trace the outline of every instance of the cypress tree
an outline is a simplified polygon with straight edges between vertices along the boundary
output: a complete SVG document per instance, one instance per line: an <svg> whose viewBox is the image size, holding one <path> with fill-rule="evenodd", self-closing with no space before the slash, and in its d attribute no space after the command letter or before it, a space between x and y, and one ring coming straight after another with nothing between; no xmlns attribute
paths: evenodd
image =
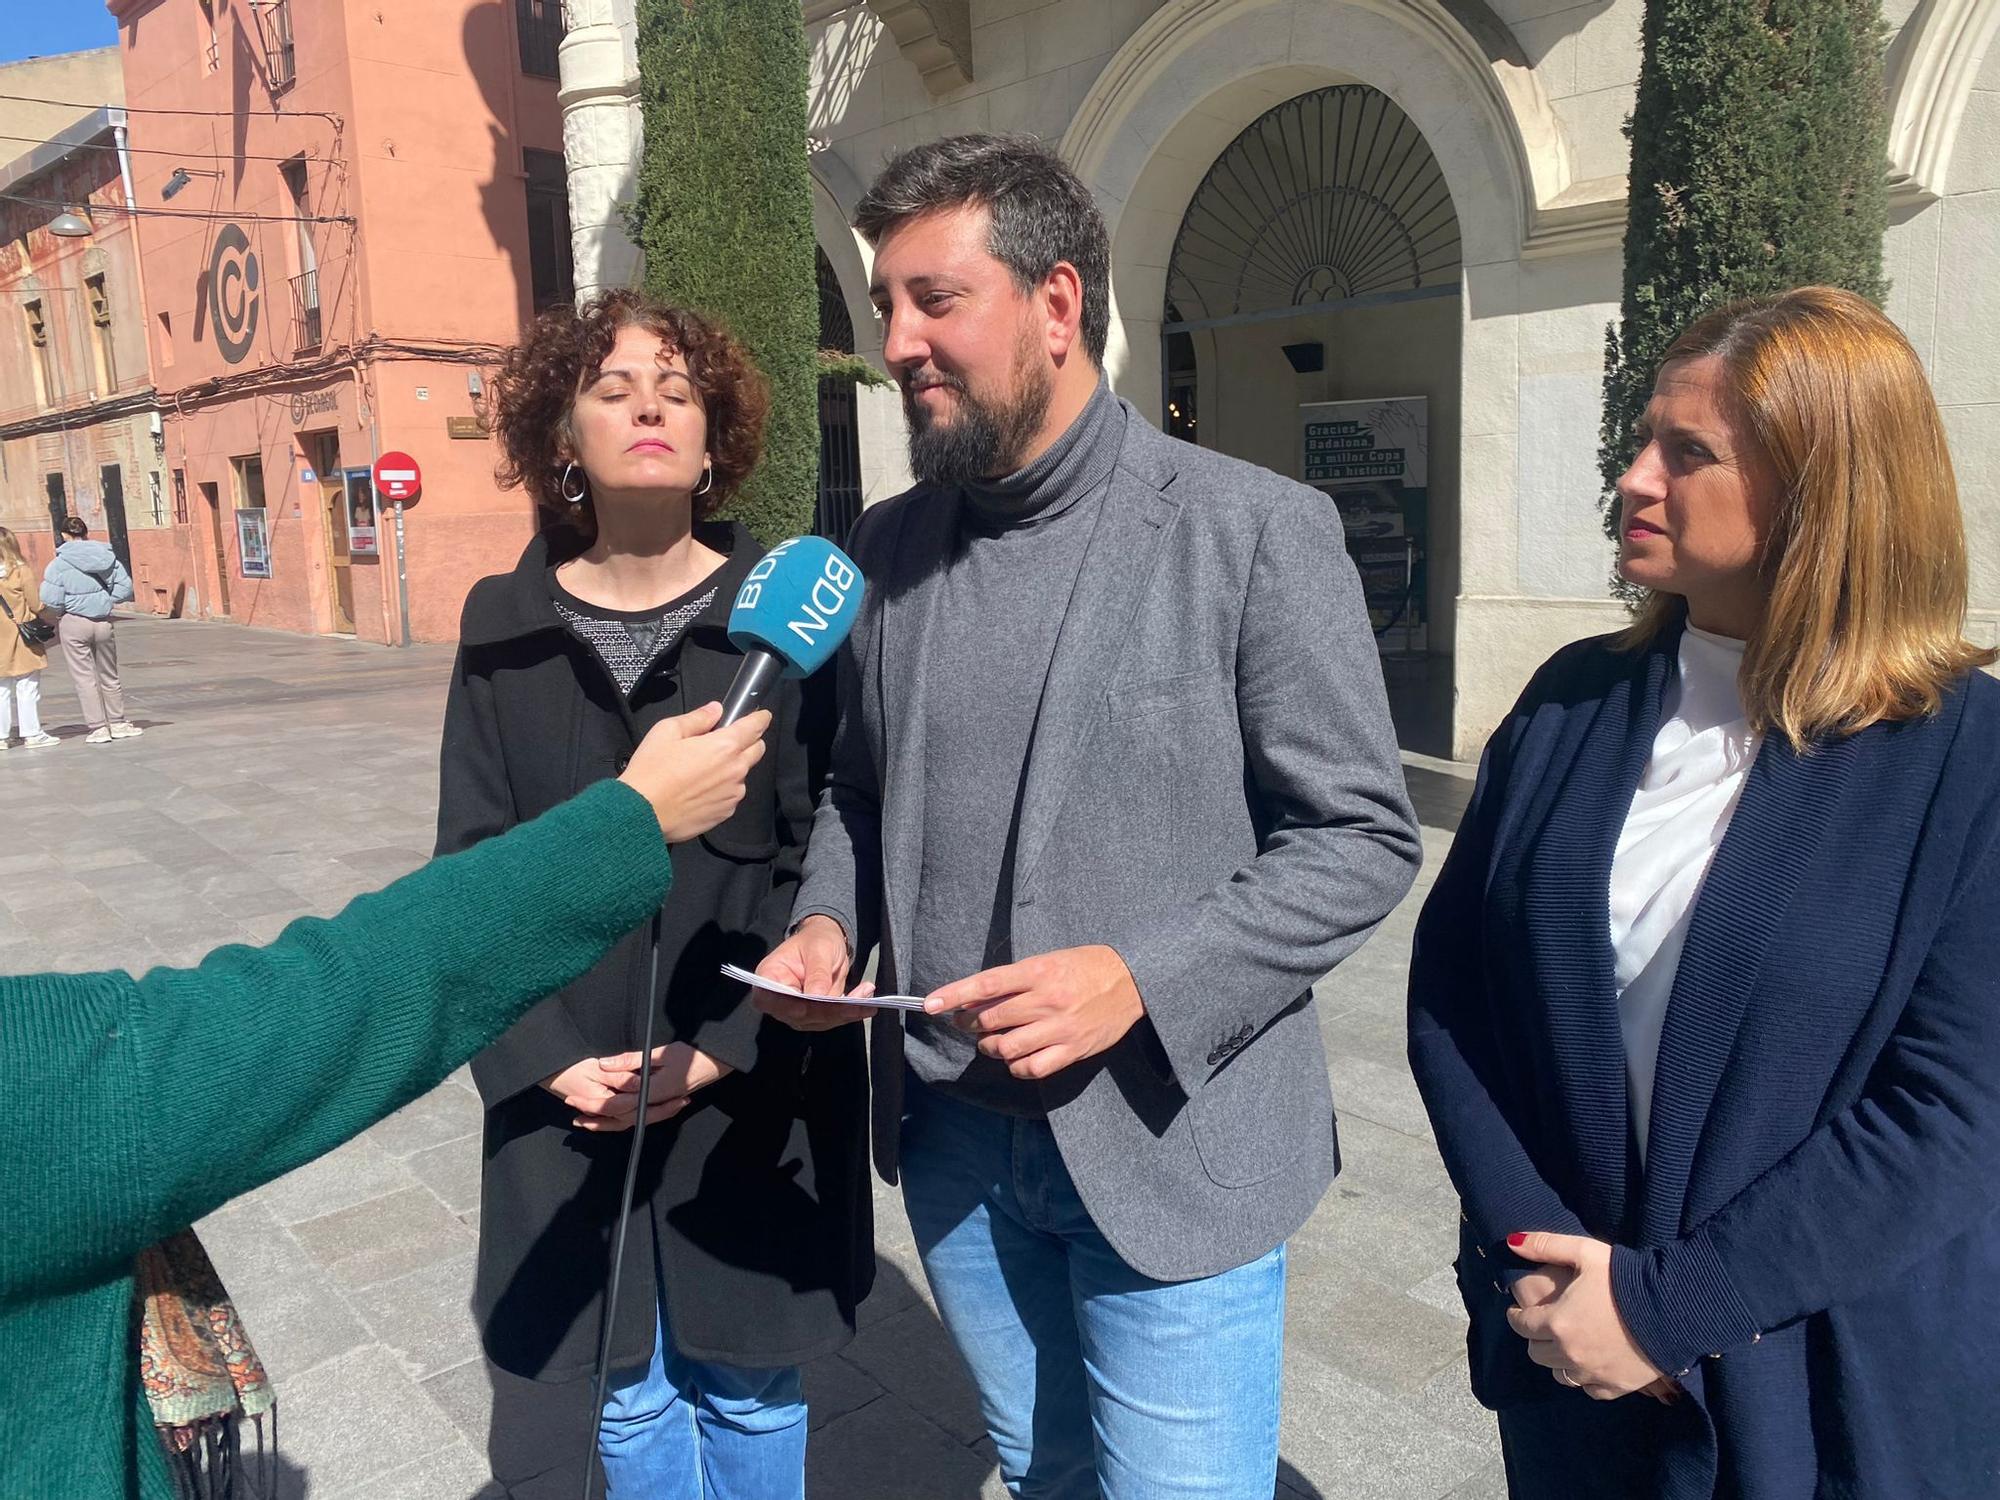
<svg viewBox="0 0 2000 1500"><path fill-rule="evenodd" d="M636 11L644 135L633 221L644 257L647 290L724 320L752 353L771 384L772 404L762 462L730 509L764 543L812 530L818 462L818 303L807 150L808 52L799 0L640 0Z"/></svg>
<svg viewBox="0 0 2000 1500"><path fill-rule="evenodd" d="M1632 429L1648 401L1658 362L1673 338L1695 317L1730 300L1812 283L1843 286L1879 303L1886 292L1881 255L1887 214L1884 31L1878 0L1648 0L1643 19L1643 52L1635 111L1627 127L1632 153L1620 324L1609 329L1600 452L1609 530L1616 530L1611 486L1633 455Z"/></svg>

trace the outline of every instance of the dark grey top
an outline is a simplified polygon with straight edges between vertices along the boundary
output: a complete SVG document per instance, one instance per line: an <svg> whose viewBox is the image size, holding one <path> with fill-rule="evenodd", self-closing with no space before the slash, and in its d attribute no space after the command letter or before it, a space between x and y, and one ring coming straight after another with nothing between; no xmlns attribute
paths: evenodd
<svg viewBox="0 0 2000 1500"><path fill-rule="evenodd" d="M957 506L955 545L943 562L932 625L935 656L925 715L925 775L933 794L925 799L921 862L908 979L918 995L1014 958L1009 910L1021 785L1048 667L1124 432L1124 412L1102 381L1082 413L1046 453L1009 477L963 489L943 502ZM921 1079L969 1102L1014 1115L1044 1114L1038 1084L1013 1078L1002 1063L979 1055L973 1039L950 1020L908 1016L908 1061Z"/></svg>
<svg viewBox="0 0 2000 1500"><path fill-rule="evenodd" d="M676 600L636 611L616 610L588 602L566 590L551 567L546 576L555 609L574 634L594 649L624 694L629 697L645 672L672 648L683 632L712 602L718 587L706 580Z"/></svg>

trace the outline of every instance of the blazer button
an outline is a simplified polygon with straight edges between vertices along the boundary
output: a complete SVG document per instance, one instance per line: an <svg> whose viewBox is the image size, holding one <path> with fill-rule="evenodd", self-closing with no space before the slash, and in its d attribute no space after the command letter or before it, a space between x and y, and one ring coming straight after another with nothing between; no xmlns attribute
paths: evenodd
<svg viewBox="0 0 2000 1500"><path fill-rule="evenodd" d="M1505 1290L1497 1280L1492 1283L1494 1291L1504 1296L1506 1295Z"/></svg>
<svg viewBox="0 0 2000 1500"><path fill-rule="evenodd" d="M1476 1245L1474 1247L1477 1255L1483 1259L1487 1258L1486 1252L1483 1247Z"/></svg>

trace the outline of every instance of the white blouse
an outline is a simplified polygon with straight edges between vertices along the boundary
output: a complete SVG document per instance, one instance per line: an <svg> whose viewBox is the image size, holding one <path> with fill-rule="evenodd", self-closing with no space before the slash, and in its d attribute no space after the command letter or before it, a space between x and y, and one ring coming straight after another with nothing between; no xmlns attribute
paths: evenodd
<svg viewBox="0 0 2000 1500"><path fill-rule="evenodd" d="M1609 915L1621 1027L1627 1062L1630 1109L1642 1164L1645 1157L1655 1071L1668 1002L1697 896L1733 813L1762 738L1747 725L1737 683L1745 643L1688 627L1680 642L1678 679L1668 687L1661 723L1616 846L1609 883Z"/></svg>

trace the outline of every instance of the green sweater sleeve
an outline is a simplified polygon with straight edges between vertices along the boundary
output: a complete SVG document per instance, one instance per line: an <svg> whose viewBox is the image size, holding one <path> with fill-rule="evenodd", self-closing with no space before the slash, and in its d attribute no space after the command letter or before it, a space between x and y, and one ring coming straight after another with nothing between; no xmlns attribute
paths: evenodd
<svg viewBox="0 0 2000 1500"><path fill-rule="evenodd" d="M334 918L295 921L267 948L224 947L190 970L155 970L137 982L124 975L42 976L0 980L0 1140L0 1198L17 1215L0 1250L0 1300L89 1283L163 1235L334 1147L437 1083L539 999L589 969L619 937L657 910L672 879L667 851L651 806L629 787L606 781L536 820L356 899Z"/></svg>

